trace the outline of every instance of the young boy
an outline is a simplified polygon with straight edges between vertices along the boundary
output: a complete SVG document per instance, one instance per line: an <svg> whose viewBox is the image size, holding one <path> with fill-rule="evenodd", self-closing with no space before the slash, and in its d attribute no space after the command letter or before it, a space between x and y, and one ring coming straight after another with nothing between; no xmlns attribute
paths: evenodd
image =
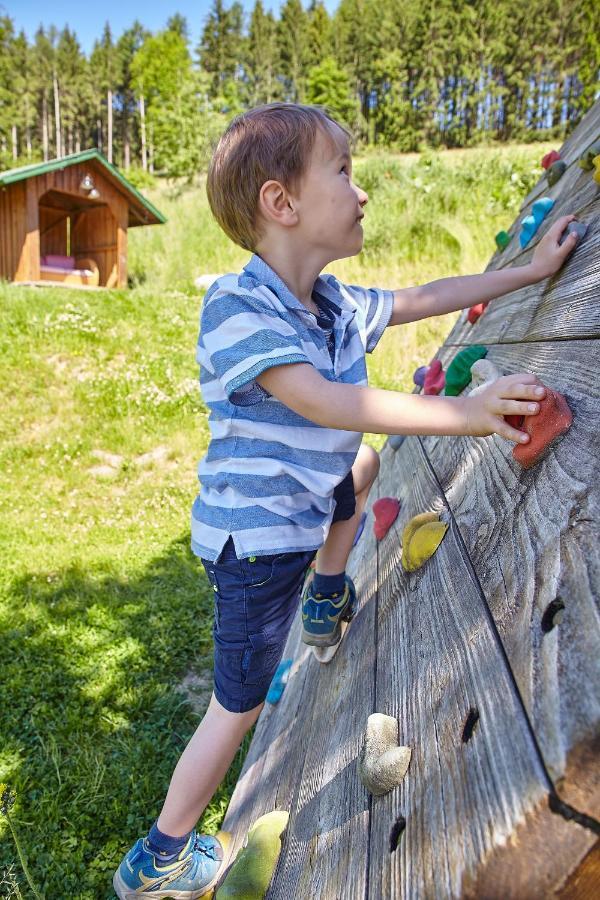
<svg viewBox="0 0 600 900"><path fill-rule="evenodd" d="M146 837L136 842L113 877L117 896L196 898L209 893L219 876L224 848L217 838L197 835L193 829L231 763L243 737L257 719L284 646L302 592L303 640L323 646L337 642L341 621L354 603L354 588L344 572L357 526L379 466L377 453L361 444L362 433L468 435L499 434L509 440L527 442L528 437L505 422L504 414L535 414L546 391L532 373L504 376L475 397L409 395L368 387L365 360L387 327L466 308L546 278L556 272L576 243L572 236L560 247L557 240L574 215L559 219L541 241L528 265L478 275L442 279L423 286L390 291L347 286L320 271L331 261L357 254L362 249L366 193L353 183L348 134L320 109L292 104L270 104L236 117L221 139L211 163L207 188L212 211L229 238L255 254L240 274L220 277L207 293L203 304L198 352L203 398L210 412L211 443L198 471L202 486L192 513L192 549L201 558L215 593L214 691L208 710L176 766L162 811ZM301 588L316 550L316 575Z"/></svg>

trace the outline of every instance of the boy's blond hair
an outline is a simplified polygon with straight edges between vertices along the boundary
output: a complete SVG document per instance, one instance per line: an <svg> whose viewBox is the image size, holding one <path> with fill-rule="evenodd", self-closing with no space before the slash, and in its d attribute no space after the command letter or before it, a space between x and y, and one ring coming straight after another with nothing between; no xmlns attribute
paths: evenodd
<svg viewBox="0 0 600 900"><path fill-rule="evenodd" d="M332 135L332 126L336 126L350 138L349 132L320 107L289 103L272 103L254 108L237 116L230 124L220 139L209 166L207 181L208 200L214 216L227 235L236 243L248 250L254 251L261 235L257 212L260 189L265 182L272 179L291 190L296 188L307 167L318 129L328 136Z"/></svg>

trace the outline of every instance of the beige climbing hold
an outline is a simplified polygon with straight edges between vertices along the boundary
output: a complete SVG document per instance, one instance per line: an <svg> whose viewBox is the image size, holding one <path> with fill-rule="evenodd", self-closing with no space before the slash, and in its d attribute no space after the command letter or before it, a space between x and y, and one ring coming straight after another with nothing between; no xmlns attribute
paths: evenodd
<svg viewBox="0 0 600 900"><path fill-rule="evenodd" d="M289 816L288 811L273 811L259 818L249 830L245 846L240 850L223 883L216 892L216 900L262 900L266 893L275 869L281 848L281 836L288 824Z"/></svg>
<svg viewBox="0 0 600 900"><path fill-rule="evenodd" d="M411 757L411 748L398 745L398 722L396 718L384 714L376 713L369 716L361 754L358 763L358 772L360 779L368 791L376 796L384 795L400 784L408 768Z"/></svg>
<svg viewBox="0 0 600 900"><path fill-rule="evenodd" d="M411 572L421 567L435 552L443 539L448 528L446 523L439 521L439 514L432 512L415 515L404 528L402 540L402 564L405 570Z"/></svg>
<svg viewBox="0 0 600 900"><path fill-rule="evenodd" d="M501 377L501 373L491 360L484 358L475 361L471 367L471 373L472 377L471 382L473 388L470 392L470 396L480 393L491 383Z"/></svg>

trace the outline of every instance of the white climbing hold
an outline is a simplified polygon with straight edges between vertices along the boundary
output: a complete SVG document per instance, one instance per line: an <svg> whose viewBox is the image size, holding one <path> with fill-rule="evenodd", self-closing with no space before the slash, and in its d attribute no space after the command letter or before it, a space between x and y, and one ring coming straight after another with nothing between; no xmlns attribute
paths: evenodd
<svg viewBox="0 0 600 900"><path fill-rule="evenodd" d="M369 716L361 754L358 763L358 771L360 779L369 792L376 796L384 795L400 784L408 768L412 752L409 746L398 746L398 722L396 718L383 714L375 713Z"/></svg>
<svg viewBox="0 0 600 900"><path fill-rule="evenodd" d="M471 396L480 393L493 382L500 378L502 374L494 364L486 358L483 358L475 361L471 367L471 373L472 377L471 382L473 388L470 392Z"/></svg>

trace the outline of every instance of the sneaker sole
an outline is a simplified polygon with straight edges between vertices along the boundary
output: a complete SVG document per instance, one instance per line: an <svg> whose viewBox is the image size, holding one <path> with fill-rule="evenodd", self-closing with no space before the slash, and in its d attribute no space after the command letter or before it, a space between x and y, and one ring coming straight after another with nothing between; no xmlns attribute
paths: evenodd
<svg viewBox="0 0 600 900"><path fill-rule="evenodd" d="M228 864L228 859L232 838L230 832L219 832L216 836L223 849L223 863L212 881L202 889L196 891L168 889L155 891L139 891L126 885L117 870L113 877L113 888L119 900L139 900L145 898L149 900L198 900L203 897L207 900L212 900L215 888L223 875Z"/></svg>

